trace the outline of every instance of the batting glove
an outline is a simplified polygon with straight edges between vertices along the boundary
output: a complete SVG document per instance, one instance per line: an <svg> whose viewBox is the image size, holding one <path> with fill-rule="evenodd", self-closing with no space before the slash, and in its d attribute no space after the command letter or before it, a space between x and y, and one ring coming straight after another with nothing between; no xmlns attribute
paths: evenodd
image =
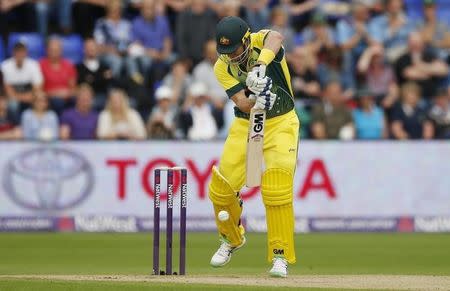
<svg viewBox="0 0 450 291"><path fill-rule="evenodd" d="M248 97L250 98L248 99L255 100L255 104L253 108L258 109L262 109L267 111L272 109L277 97L278 96L270 91L268 91L258 95L252 94Z"/></svg>
<svg viewBox="0 0 450 291"><path fill-rule="evenodd" d="M267 77L268 76L262 78L257 76L257 73L252 71L252 72L248 73L246 81L246 84L249 90L258 95L271 89L272 87L272 82L271 78Z"/></svg>

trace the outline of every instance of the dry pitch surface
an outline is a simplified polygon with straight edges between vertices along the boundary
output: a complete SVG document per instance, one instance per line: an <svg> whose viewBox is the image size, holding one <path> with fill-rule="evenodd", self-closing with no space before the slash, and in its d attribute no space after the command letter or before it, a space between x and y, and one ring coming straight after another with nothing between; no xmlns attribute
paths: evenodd
<svg viewBox="0 0 450 291"><path fill-rule="evenodd" d="M450 276L425 276L403 275L295 275L285 279L263 277L241 276L173 276L169 277L161 276L127 275L3 275L0 279L24 279L52 281L98 281L121 282L147 282L149 283L164 282L191 284L237 285L246 286L260 286L318 288L364 289L393 290L450 290Z"/></svg>

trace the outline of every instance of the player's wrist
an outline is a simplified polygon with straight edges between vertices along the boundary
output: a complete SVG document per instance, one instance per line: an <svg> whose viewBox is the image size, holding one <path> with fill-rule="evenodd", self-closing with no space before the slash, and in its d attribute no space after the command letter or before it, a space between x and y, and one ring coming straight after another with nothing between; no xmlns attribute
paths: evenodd
<svg viewBox="0 0 450 291"><path fill-rule="evenodd" d="M259 64L265 65L266 66L270 64L274 59L275 57L275 53L271 50L267 48L263 48L258 58L256 63Z"/></svg>

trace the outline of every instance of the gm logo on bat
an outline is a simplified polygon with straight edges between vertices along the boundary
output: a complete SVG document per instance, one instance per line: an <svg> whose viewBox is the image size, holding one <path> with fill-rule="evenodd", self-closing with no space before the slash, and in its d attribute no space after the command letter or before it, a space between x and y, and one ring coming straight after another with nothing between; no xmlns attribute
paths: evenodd
<svg viewBox="0 0 450 291"><path fill-rule="evenodd" d="M263 113L259 113L254 115L254 124L253 131L256 133L260 133L263 129L264 128L263 123Z"/></svg>

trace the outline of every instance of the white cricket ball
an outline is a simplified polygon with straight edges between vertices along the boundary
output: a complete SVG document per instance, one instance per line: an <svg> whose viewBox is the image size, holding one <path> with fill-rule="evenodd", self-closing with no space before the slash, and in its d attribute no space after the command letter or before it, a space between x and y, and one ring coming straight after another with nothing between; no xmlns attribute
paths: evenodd
<svg viewBox="0 0 450 291"><path fill-rule="evenodd" d="M223 210L218 213L218 217L219 221L227 221L229 218L229 213L226 211Z"/></svg>

